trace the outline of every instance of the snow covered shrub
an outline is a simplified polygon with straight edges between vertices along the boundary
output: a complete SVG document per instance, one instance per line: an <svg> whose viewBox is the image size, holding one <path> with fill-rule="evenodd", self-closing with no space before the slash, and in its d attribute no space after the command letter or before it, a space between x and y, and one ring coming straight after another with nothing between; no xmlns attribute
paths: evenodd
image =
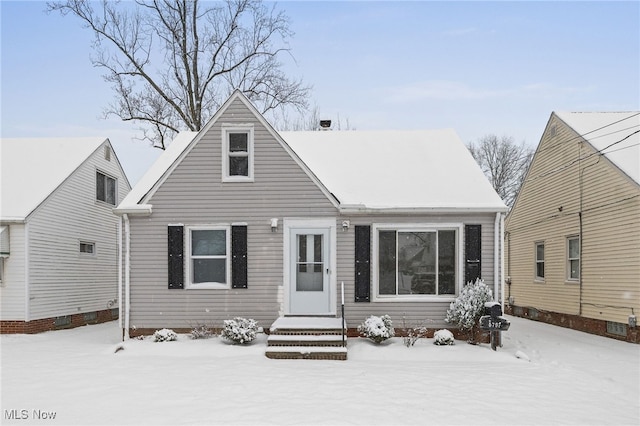
<svg viewBox="0 0 640 426"><path fill-rule="evenodd" d="M483 280L477 279L475 283L469 282L462 290L460 294L455 301L451 303L446 315L445 321L456 326L460 329L467 332L469 337L468 340L471 344L476 342L476 336L479 318L483 315L485 303L493 299L492 292L490 288L484 284Z"/></svg>
<svg viewBox="0 0 640 426"><path fill-rule="evenodd" d="M455 344L455 340L452 332L446 329L441 329L443 330L439 330L434 333L434 344L437 345L453 345Z"/></svg>
<svg viewBox="0 0 640 426"><path fill-rule="evenodd" d="M406 347L410 347L414 345L417 340L426 336L428 332L427 327L420 325L408 325L405 318L403 317L402 329L403 342Z"/></svg>
<svg viewBox="0 0 640 426"><path fill-rule="evenodd" d="M196 326L192 328L191 333L190 335L192 339L204 339L212 337L214 334L211 329L207 326L203 324Z"/></svg>
<svg viewBox="0 0 640 426"><path fill-rule="evenodd" d="M158 342L173 341L177 340L177 335L173 330L164 328L163 329L155 331L153 336L155 342Z"/></svg>
<svg viewBox="0 0 640 426"><path fill-rule="evenodd" d="M221 336L222 337L237 344L243 344L248 343L254 340L258 331L258 327L257 322L253 319L248 319L240 317L237 317L231 320L225 320Z"/></svg>
<svg viewBox="0 0 640 426"><path fill-rule="evenodd" d="M395 335L395 331L392 325L392 321L389 315L384 315L380 317L374 316L372 315L366 319L363 323L358 326L357 330L362 336L370 339L376 343L380 343L394 336Z"/></svg>

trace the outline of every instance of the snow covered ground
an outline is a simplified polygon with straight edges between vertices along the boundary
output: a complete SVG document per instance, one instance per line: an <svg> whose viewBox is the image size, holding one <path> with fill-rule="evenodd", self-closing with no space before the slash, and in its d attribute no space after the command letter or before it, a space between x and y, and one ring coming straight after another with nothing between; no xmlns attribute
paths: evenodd
<svg viewBox="0 0 640 426"><path fill-rule="evenodd" d="M352 425L452 424L473 425L549 425L553 424L606 425L640 424L640 346L511 317L511 329L503 334L503 347L494 353L487 344L473 346L459 340L454 347L433 346L433 339L422 339L409 349L396 337L378 346L362 338L348 339L349 361L271 360L264 356L266 338L263 334L249 346L232 346L221 339L193 340L182 334L176 342L155 343L150 339L121 342L116 322L36 335L1 335L1 424L140 425L223 425L246 424L287 425L347 424Z"/></svg>

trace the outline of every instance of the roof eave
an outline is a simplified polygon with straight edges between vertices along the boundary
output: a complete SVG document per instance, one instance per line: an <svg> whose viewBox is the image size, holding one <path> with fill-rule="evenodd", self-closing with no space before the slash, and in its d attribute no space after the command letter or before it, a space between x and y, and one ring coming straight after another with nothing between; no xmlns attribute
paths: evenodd
<svg viewBox="0 0 640 426"><path fill-rule="evenodd" d="M448 207L368 207L364 205L342 205L340 208L340 213L345 214L440 214L471 213L504 213L508 212L508 207L504 206L470 206Z"/></svg>

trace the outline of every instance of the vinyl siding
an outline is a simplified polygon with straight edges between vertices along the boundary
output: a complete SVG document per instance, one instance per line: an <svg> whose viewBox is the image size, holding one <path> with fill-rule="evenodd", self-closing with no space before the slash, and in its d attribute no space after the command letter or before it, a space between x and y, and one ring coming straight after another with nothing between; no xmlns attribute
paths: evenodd
<svg viewBox="0 0 640 426"><path fill-rule="evenodd" d="M117 179L117 202L121 201L130 189L113 152L110 161L104 159L104 143L73 173L29 217L29 278L30 320L102 310L110 308L110 301L117 300L117 260L118 256L117 235L118 218L111 212L114 206L96 200L96 169ZM80 241L95 243L95 255L81 254L79 249Z"/></svg>
<svg viewBox="0 0 640 426"><path fill-rule="evenodd" d="M188 327L198 324L221 325L222 321L237 316L251 316L264 325L269 324L281 314L283 275L283 217L337 217L337 211L331 202L241 101L235 101L231 105L159 187L148 202L153 205L153 214L149 217L131 217L131 295L130 326L141 328L168 327ZM169 290L167 266L167 224L193 225L247 223L248 289L211 290L199 289ZM221 124L254 124L254 182L222 182L221 155ZM271 233L270 218L279 218L279 230Z"/></svg>
<svg viewBox="0 0 640 426"><path fill-rule="evenodd" d="M637 312L640 307L640 187L605 158L595 155L583 161L572 164L580 155L585 156L595 152L592 146L582 141L575 132L552 114L526 180L513 209L507 219L507 273L512 278L511 295L514 299L514 305L625 323L633 310ZM582 258L582 303L580 303L580 282L567 280L567 237L579 235L580 187L580 170L582 170L582 209L583 213ZM534 281L535 266L534 247L536 241L545 241L545 281ZM552 138L550 128L556 125L556 136Z"/></svg>
<svg viewBox="0 0 640 426"><path fill-rule="evenodd" d="M339 220L337 236L338 240L337 254L338 270L337 282L339 287L343 280L345 284L345 318L349 327L356 327L369 315L382 315L387 314L391 316L396 326L400 326L404 317L408 324L418 324L430 327L443 327L447 326L444 320L448 307L455 297L444 297L439 301L404 301L400 302L384 301L374 301L377 285L373 280L374 275L372 270L371 297L371 302L354 303L355 297L354 289L355 263L354 255L355 247L354 225L393 224L403 224L403 223L436 225L442 223L478 224L482 225L482 253L481 274L485 283L493 290L494 286L494 226L495 214L477 215L453 215L379 216L358 216L346 217ZM460 258L457 262L463 262L462 276L458 276L458 287L464 283L464 243L461 247L457 247ZM340 224L343 219L350 219L351 227L348 232L342 232ZM373 269L375 264L374 259L375 253L372 253L371 264ZM372 228L372 239L375 238ZM496 300L500 300L499 293Z"/></svg>
<svg viewBox="0 0 640 426"><path fill-rule="evenodd" d="M268 327L284 310L283 224L285 218L335 218L337 231L336 312L340 312L340 282L344 281L347 325L354 328L367 316L373 314L390 314L398 320L404 316L409 320L429 322L428 326L444 326L443 318L453 297L436 302L388 302L354 303L354 230L356 225L380 223L439 223L482 224L482 273L487 284L493 287L494 214L471 215L467 214L454 215L342 216L327 197L241 101L234 101L182 160L161 183L147 202L153 206L153 213L148 217L131 216L131 292L130 327L145 329L166 327L188 328L201 324L220 327L223 320L239 316L255 318L261 326ZM187 226L214 224L230 225L234 223L246 223L248 233L248 289L168 289L167 244L167 226L172 223ZM254 153L255 158L254 183L222 182L221 155L221 125L253 123L255 140ZM278 232L271 232L270 218L279 218ZM344 233L341 226L343 218L351 221L351 228ZM460 247L460 260L464 259L464 247Z"/></svg>
<svg viewBox="0 0 640 426"><path fill-rule="evenodd" d="M0 287L0 319L19 321L25 319L25 250L24 241L26 228L24 224L9 224L10 240L10 256L4 259L4 278Z"/></svg>

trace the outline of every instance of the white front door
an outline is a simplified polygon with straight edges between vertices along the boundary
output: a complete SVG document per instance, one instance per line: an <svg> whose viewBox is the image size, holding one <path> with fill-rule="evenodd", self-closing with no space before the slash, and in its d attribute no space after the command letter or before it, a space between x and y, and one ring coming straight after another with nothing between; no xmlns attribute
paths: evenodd
<svg viewBox="0 0 640 426"><path fill-rule="evenodd" d="M295 315L324 315L333 313L332 303L335 299L332 293L332 268L331 261L332 233L330 227L291 227L289 231L288 294L288 313Z"/></svg>

